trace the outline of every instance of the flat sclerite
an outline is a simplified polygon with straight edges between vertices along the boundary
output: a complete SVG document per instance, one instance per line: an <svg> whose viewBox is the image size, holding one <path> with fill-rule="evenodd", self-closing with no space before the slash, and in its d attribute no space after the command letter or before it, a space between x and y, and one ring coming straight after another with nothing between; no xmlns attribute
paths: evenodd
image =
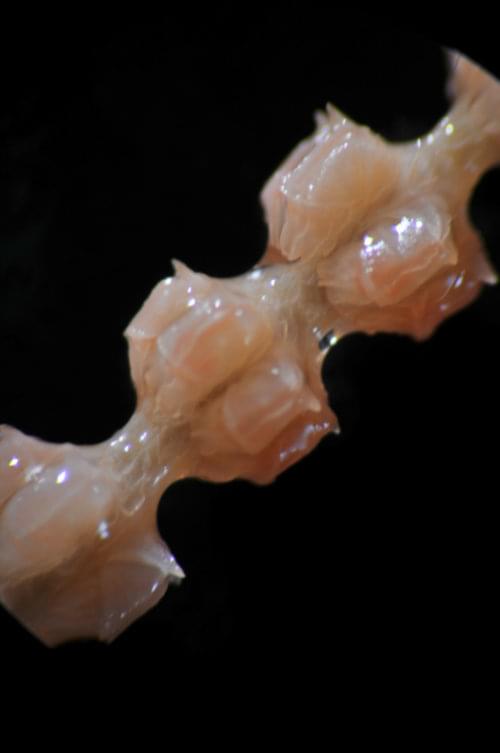
<svg viewBox="0 0 500 753"><path fill-rule="evenodd" d="M105 442L95 446L56 445L36 439L8 426L0 426L0 597L6 608L48 646L81 637L110 641L161 598L170 584L185 576L156 530L156 508L168 485L189 475L221 482L239 477L263 485L304 456L328 433L339 428L321 380L321 367L327 349L319 348L328 332L330 345L349 332L398 332L423 340L447 317L469 303L496 278L467 214L471 192L484 172L500 161L500 83L463 56L453 52L449 87L454 99L450 111L431 132L411 143L389 143L328 105L325 113L318 114L315 132L296 147L265 185L261 197L269 230L269 243L258 267L239 277L219 281L175 262L175 275L159 282L126 330L132 379L137 393L137 408L126 425Z"/></svg>

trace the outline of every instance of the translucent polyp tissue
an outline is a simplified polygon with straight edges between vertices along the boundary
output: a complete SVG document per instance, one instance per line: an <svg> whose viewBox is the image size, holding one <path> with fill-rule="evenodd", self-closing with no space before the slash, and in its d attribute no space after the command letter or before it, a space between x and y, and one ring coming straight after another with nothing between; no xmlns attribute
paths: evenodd
<svg viewBox="0 0 500 753"><path fill-rule="evenodd" d="M266 184L261 195L270 238L260 265L238 278L213 279L174 261L175 274L158 283L126 330L132 379L137 393L137 407L127 424L108 440L96 446L56 445L32 438L9 426L0 426L0 597L5 607L48 646L80 637L111 640L160 599L170 583L179 582L185 575L156 530L156 508L166 487L187 475L223 482L237 477L264 484L309 452L326 434L339 429L321 380L325 335L333 331L330 344L349 332L399 332L420 339L429 337L442 320L474 300L482 286L496 281L477 232L470 224L467 207L471 192L484 171L500 161L500 84L471 61L450 53L452 108L431 132L409 143L389 143L328 105L318 116L315 132L296 147Z"/></svg>

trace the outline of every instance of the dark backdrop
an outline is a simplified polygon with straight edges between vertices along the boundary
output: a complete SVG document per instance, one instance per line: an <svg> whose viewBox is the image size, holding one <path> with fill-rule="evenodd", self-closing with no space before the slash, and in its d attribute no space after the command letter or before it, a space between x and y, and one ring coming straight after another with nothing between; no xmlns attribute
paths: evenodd
<svg viewBox="0 0 500 753"><path fill-rule="evenodd" d="M264 249L266 233L258 200L259 189L278 163L313 128L312 112L330 100L354 118L397 140L425 133L446 110L441 43L457 46L500 75L494 44L473 32L458 35L386 18L314 13L301 17L275 12L242 14L219 8L193 24L169 16L104 18L43 19L40 24L4 26L3 32L10 38L0 105L0 420L48 440L90 443L104 439L127 420L134 405L122 332L154 284L171 271L169 259L177 256L194 269L221 276L239 274L255 263ZM317 672L332 683L332 691L393 676L395 683L434 673L456 677L487 658L492 616L490 589L498 590L491 570L494 553L499 402L500 292L493 287L422 345L398 336L354 336L342 342L326 361L325 379L343 430L267 488L238 482L218 486L189 480L169 489L159 511L159 528L188 576L180 588L172 588L160 604L108 648L92 642L47 651L4 612L0 613L0 657L32 666L111 669L132 661L174 673L194 664L259 673L266 683ZM499 176L493 172L483 180L474 197L473 216L484 235L494 264L500 266Z"/></svg>

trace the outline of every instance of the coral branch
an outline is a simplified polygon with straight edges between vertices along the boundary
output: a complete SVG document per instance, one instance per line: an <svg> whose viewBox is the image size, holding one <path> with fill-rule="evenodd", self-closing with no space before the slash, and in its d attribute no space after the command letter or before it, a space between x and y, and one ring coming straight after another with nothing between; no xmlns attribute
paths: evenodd
<svg viewBox="0 0 500 753"><path fill-rule="evenodd" d="M318 118L315 133L296 148L266 184L261 196L269 228L269 243L260 265L243 276L224 280L212 279L175 262L175 275L159 282L126 330L132 378L137 392L137 408L127 424L109 440L95 446L55 445L31 438L12 428L0 427L0 595L5 606L48 646L81 636L110 641L161 598L170 582L180 581L184 574L157 533L156 508L168 485L188 475L222 482L239 477L261 484L270 482L338 426L321 381L321 366L329 346L348 332L401 332L420 340L429 336L444 318L471 302L484 284L496 282L478 234L468 222L467 205L471 191L483 172L500 160L500 84L462 56L454 56L450 88L456 99L448 115L428 135L406 144L390 144L329 106Z"/></svg>

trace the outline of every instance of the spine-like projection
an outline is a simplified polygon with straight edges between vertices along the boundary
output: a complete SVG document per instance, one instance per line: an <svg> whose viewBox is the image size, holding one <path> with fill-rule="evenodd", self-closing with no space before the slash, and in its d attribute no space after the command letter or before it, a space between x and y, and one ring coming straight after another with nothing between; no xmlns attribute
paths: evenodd
<svg viewBox="0 0 500 753"><path fill-rule="evenodd" d="M475 299L482 285L496 280L466 211L470 193L484 171L500 161L500 84L464 57L451 56L453 74L449 86L455 101L448 115L429 134L408 144L390 144L329 106L318 116L315 133L297 147L263 188L262 199L269 228L269 245L259 266L239 278L215 280L175 262L175 275L159 282L127 329L131 374L137 393L137 408L128 423L109 440L95 446L56 445L37 440L7 426L0 427L0 598L6 607L48 645L84 636L109 641L160 599L168 585L184 575L156 530L156 511L160 497L171 482L190 475L222 482L238 477L264 484L309 452L326 433L339 429L320 378L325 339L331 343L350 331L405 333L419 339L427 338L443 319Z"/></svg>

